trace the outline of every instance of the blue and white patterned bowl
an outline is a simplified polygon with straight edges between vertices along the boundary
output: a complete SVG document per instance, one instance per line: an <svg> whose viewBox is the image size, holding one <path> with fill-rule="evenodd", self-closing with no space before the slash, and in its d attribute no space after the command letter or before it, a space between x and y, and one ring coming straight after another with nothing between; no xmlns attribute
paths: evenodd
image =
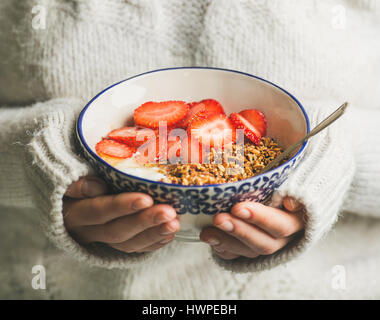
<svg viewBox="0 0 380 320"><path fill-rule="evenodd" d="M107 88L94 97L85 107L80 114L77 123L77 135L85 156L99 175L103 177L115 192L133 191L146 193L152 196L156 203L165 203L173 206L180 216L181 229L177 235L178 239L197 242L201 228L212 223L212 216L219 212L228 212L235 203L243 201L253 201L264 202L272 195L273 191L281 185L295 168L301 159L305 149L306 143L284 164L263 174L241 181L216 185L194 186L177 185L154 181L127 174L115 168L100 158L95 151L95 144L111 130L132 123L134 109L146 101L180 100L189 101L197 101L207 98L217 99L223 106L227 114L249 108L259 109L266 115L268 124L267 136L273 137L285 148L299 139L309 131L309 122L307 114L298 100L285 90L270 82L250 74L237 71L215 68L187 67L156 70L144 73L119 82Z"/></svg>

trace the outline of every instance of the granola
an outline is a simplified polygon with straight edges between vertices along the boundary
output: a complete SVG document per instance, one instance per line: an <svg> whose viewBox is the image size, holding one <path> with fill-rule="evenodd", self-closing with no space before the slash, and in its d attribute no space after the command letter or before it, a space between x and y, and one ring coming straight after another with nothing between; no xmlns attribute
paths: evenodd
<svg viewBox="0 0 380 320"><path fill-rule="evenodd" d="M196 185L219 184L238 181L249 178L256 175L270 162L280 154L283 150L274 139L267 137L262 137L258 146L248 141L244 145L243 150L237 150L237 145L232 145L232 150L221 152L217 152L212 148L208 160L201 164L196 163L178 164L146 164L145 166L151 167L156 165L165 176L161 181L168 183L186 185ZM244 161L239 161L240 158Z"/></svg>

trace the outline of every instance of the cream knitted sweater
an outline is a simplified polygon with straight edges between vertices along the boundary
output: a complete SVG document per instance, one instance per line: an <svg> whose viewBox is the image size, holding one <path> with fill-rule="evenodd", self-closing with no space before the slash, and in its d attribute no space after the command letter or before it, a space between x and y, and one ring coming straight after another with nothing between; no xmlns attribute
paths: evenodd
<svg viewBox="0 0 380 320"><path fill-rule="evenodd" d="M0 4L0 230L0 298L243 298L380 298L380 282L375 272L380 265L380 191L380 62L379 58L380 6L377 0L303 1L258 0L254 1L206 0L47 0L20 1L4 0ZM92 171L75 149L73 130L76 117L85 102L103 88L117 81L151 69L188 65L221 67L245 71L269 79L291 91L304 103L314 123L347 99L351 104L351 109L344 119L312 140L302 164L274 196L272 205L278 205L284 195L291 195L304 203L307 209L307 223L304 238L271 256L225 261L212 257L207 245L174 243L152 254L119 254L106 248L80 246L66 233L62 218L62 197L68 185ZM30 285L32 267L38 263L46 267L47 290L33 290ZM331 286L331 271L335 265L344 265L347 276L346 290L334 290ZM326 238L327 233L343 212L345 217Z"/></svg>

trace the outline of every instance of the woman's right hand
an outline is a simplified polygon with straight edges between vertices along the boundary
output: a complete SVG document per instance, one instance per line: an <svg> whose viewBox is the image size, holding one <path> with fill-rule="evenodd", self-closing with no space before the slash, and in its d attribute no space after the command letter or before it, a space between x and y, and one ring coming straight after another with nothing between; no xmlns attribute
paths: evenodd
<svg viewBox="0 0 380 320"><path fill-rule="evenodd" d="M66 191L63 203L63 213L65 226L68 231L78 243L83 244L98 242L105 243L118 250L129 253L154 251L164 246L174 239L174 235L180 227L176 212L171 206L162 204L154 205L152 198L148 195L141 193L123 193L115 195L107 195L107 186L102 180L96 177L82 177L82 178L70 185Z"/></svg>

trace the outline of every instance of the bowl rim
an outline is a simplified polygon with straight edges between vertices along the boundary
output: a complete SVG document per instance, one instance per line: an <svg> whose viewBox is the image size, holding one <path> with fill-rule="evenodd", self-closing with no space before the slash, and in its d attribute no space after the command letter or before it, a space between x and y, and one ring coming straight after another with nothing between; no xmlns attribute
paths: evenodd
<svg viewBox="0 0 380 320"><path fill-rule="evenodd" d="M199 69L221 71L235 73L250 77L267 83L277 88L289 96L298 106L301 110L306 122L306 132L310 133L310 121L305 109L298 99L286 90L272 82L257 76L241 71L231 69L212 67L191 66L189 67L174 67L157 69L138 74L113 84L104 89L93 97L85 106L81 111L77 119L76 130L77 135L81 143L89 154L109 168L127 177L149 183L155 183L161 185L172 187L187 188L219 187L225 185L230 185L239 184L243 182L253 180L269 174L285 166L295 159L303 152L309 141L305 141L297 153L281 165L268 171L243 180L218 184L192 185L175 184L147 179L128 174L116 168L105 161L90 149L83 136L82 125L83 116L92 103L105 92L113 87L125 82L144 75L166 71L182 69Z"/></svg>

